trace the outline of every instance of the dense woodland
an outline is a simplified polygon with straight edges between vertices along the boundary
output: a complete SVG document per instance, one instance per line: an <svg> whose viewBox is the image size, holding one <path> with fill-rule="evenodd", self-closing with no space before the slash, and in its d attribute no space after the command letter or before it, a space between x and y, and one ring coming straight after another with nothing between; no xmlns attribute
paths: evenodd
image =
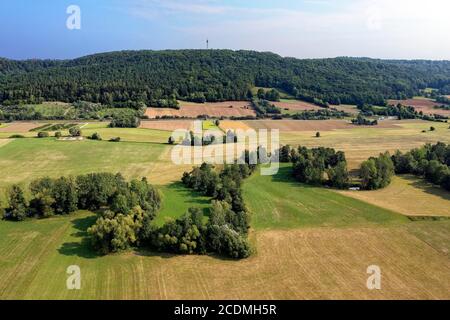
<svg viewBox="0 0 450 320"><path fill-rule="evenodd" d="M177 107L175 99L179 99L200 102L209 101L242 100L253 97L251 90L254 86L275 88L301 99L329 104L355 104L368 103L382 106L388 98L401 99L418 94L420 90L429 87L436 88L440 94L448 94L450 89L450 61L409 61L377 60L362 58L307 59L283 58L275 54L248 51L212 50L179 50L175 51L129 51L98 54L72 60L50 61L35 60L19 61L0 59L0 104L37 103L44 100L69 102L86 101L105 104L109 106L142 103L148 105ZM264 98L275 101L278 97L269 92Z"/></svg>

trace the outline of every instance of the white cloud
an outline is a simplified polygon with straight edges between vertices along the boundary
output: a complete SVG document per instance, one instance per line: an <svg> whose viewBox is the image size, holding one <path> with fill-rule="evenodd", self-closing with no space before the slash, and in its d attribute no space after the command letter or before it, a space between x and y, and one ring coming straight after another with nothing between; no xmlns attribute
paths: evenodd
<svg viewBox="0 0 450 320"><path fill-rule="evenodd" d="M165 18L174 19L173 28L185 35L187 41L209 37L215 47L238 49L240 48L272 51L285 55L301 57L326 57L343 55L402 58L416 58L450 59L450 43L447 39L450 28L450 20L447 16L450 11L450 0L429 0L425 2L418 0L349 0L339 7L333 2L333 10L320 10L330 5L327 0L306 1L318 5L318 10L310 11L280 7L274 2L274 8L258 8L223 5L222 1L194 0L183 1L173 0L136 0L133 13L151 19Z"/></svg>

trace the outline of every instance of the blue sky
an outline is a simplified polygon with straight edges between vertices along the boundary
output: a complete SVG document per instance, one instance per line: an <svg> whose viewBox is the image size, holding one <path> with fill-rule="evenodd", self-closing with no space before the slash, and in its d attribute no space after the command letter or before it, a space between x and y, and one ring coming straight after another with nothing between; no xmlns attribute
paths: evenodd
<svg viewBox="0 0 450 320"><path fill-rule="evenodd" d="M254 0L241 1L233 0L80 0L1 0L0 5L0 57L17 59L38 58L71 58L99 52L134 49L163 49L204 48L207 37L212 48L246 49L270 51L286 56L305 58L345 56L364 56L380 58L403 58L450 59L449 23L450 1L444 0L335 0L280 0L276 1ZM66 10L69 5L78 5L81 10L81 30L69 30L66 26L67 15Z"/></svg>

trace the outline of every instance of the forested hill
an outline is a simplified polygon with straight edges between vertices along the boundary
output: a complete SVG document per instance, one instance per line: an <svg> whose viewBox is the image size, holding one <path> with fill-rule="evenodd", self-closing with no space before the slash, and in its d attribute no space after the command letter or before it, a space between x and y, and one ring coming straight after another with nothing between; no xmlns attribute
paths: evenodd
<svg viewBox="0 0 450 320"><path fill-rule="evenodd" d="M255 86L278 88L300 98L316 98L333 104L342 103L354 104L365 103L382 104L386 98L403 98L415 95L419 90L428 87L440 89L442 93L450 94L450 61L408 61L376 60L361 58L309 59L283 58L275 54L248 51L212 50L178 50L176 51L132 51L116 52L93 55L71 60L35 60L19 61L0 59L0 104L33 103L42 100L54 100L70 102L81 100L107 104L131 101L149 104L162 99L179 99L197 101L241 100L249 98L251 88Z"/></svg>

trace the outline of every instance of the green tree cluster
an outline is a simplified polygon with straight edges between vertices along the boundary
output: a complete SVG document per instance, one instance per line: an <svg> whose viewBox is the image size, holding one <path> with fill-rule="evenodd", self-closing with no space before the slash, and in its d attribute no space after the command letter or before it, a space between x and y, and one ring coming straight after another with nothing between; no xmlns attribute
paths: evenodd
<svg viewBox="0 0 450 320"><path fill-rule="evenodd" d="M395 168L395 172L398 174L414 174L423 177L427 180L436 185L439 185L443 188L450 191L450 145L440 142L433 144L427 144L423 147L414 149L406 153L398 151L392 156L392 158Z"/></svg>
<svg viewBox="0 0 450 320"><path fill-rule="evenodd" d="M390 184L393 177L395 173L394 169L394 165L389 153L388 152L381 154L377 158L373 157L362 163L360 168L361 188L365 190L374 190L384 188Z"/></svg>
<svg viewBox="0 0 450 320"><path fill-rule="evenodd" d="M378 125L378 121L376 120L370 120L365 118L360 114L358 114L357 118L351 120L353 124L357 125L372 126Z"/></svg>
<svg viewBox="0 0 450 320"><path fill-rule="evenodd" d="M309 149L305 147L300 147L297 149L292 149L288 146L280 148L280 161L285 162L289 159L293 164L293 176L300 182L315 185L328 185L332 187L342 189L347 187L349 182L349 177L345 155L342 151L337 152L331 148L322 148L324 147Z"/></svg>
<svg viewBox="0 0 450 320"><path fill-rule="evenodd" d="M267 90L267 91L262 88L259 88L257 92L257 97L261 100L265 100L275 102L280 101L280 95L278 91L274 89Z"/></svg>
<svg viewBox="0 0 450 320"><path fill-rule="evenodd" d="M242 196L241 183L246 178L254 171L255 167L247 164L226 165L221 172L217 172L214 167L208 164L204 164L183 175L182 181L186 186L213 198L208 220L205 224L203 217L203 212L197 208L192 208L182 217L167 223L160 227L150 225L144 226L144 241L151 247L158 250L185 254L214 252L237 259L246 258L251 254L251 247L248 242L247 235L250 224L250 218ZM246 153L249 160L250 154Z"/></svg>
<svg viewBox="0 0 450 320"><path fill-rule="evenodd" d="M72 213L78 210L90 210L95 211L107 207L113 212L126 214L137 206L144 211L146 217L153 219L160 205L160 196L156 189L148 183L146 179L127 181L119 174L101 173L95 173L74 177L51 178L47 177L34 180L30 183L29 188L31 199L28 204L25 198L23 189L15 184L8 193L9 207L5 210L4 218L12 220L22 220L28 217L46 218L56 215L63 215Z"/></svg>

